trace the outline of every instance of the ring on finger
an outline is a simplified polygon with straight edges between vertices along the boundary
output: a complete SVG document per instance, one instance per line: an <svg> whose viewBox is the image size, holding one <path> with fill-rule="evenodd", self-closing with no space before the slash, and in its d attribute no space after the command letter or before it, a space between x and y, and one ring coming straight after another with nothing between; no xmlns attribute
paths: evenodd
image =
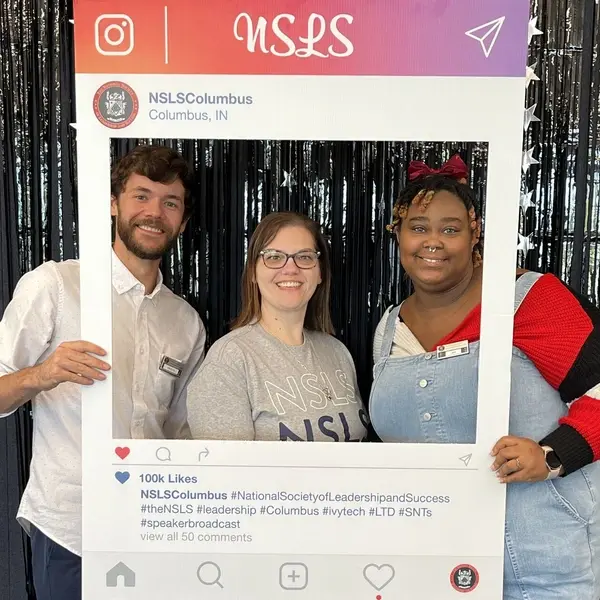
<svg viewBox="0 0 600 600"><path fill-rule="evenodd" d="M522 466L518 457L517 456L516 461L517 471L520 471L522 468Z"/></svg>

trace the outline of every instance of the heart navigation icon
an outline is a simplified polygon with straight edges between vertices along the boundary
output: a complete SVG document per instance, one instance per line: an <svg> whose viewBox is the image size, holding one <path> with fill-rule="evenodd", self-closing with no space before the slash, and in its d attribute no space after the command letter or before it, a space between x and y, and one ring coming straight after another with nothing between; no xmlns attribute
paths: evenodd
<svg viewBox="0 0 600 600"><path fill-rule="evenodd" d="M375 590L380 591L384 589L395 577L395 570L391 565L387 564L378 565L371 563L366 566L363 570L363 577Z"/></svg>

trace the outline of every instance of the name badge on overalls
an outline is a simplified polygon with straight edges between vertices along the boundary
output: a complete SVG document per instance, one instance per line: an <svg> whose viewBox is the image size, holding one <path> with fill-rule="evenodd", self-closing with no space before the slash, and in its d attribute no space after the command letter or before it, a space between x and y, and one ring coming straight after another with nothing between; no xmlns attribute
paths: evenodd
<svg viewBox="0 0 600 600"><path fill-rule="evenodd" d="M446 345L438 346L436 351L437 355L437 359L445 359L463 355L469 353L469 344L467 340L462 341Z"/></svg>
<svg viewBox="0 0 600 600"><path fill-rule="evenodd" d="M175 377L180 377L182 373L184 367L183 363L165 355L161 355L159 370L169 374Z"/></svg>

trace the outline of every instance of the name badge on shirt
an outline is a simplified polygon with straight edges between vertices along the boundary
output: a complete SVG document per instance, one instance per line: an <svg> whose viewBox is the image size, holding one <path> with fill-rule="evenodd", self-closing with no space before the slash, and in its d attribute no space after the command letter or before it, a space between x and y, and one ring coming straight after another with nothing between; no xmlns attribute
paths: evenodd
<svg viewBox="0 0 600 600"><path fill-rule="evenodd" d="M182 373L184 367L183 363L165 355L162 355L160 360L159 369L160 370L171 375L175 377L180 377Z"/></svg>
<svg viewBox="0 0 600 600"><path fill-rule="evenodd" d="M469 344L467 340L463 341L441 346L438 346L436 351L437 355L437 359L445 359L463 355L469 353Z"/></svg>

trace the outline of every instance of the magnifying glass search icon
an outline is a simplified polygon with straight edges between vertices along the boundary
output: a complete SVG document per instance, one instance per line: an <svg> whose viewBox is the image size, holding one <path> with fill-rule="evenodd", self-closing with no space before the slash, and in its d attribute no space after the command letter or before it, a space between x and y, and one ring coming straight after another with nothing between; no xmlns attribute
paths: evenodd
<svg viewBox="0 0 600 600"><path fill-rule="evenodd" d="M222 590L224 586L220 583L221 575L221 570L218 564L211 561L201 563L197 571L197 577L202 584L209 586L218 585Z"/></svg>
<svg viewBox="0 0 600 600"><path fill-rule="evenodd" d="M160 461L162 462L171 461L171 453L168 447L159 447L156 451L156 458Z"/></svg>

